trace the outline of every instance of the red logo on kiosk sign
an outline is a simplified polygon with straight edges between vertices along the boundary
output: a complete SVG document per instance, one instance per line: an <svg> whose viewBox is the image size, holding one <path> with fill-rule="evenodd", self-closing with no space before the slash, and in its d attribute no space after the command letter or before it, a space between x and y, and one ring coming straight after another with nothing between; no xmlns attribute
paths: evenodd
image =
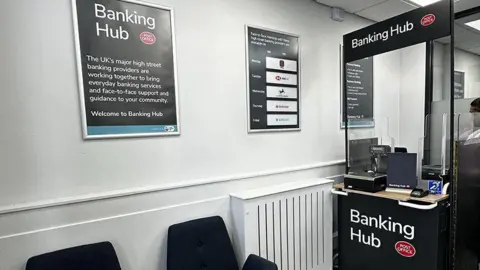
<svg viewBox="0 0 480 270"><path fill-rule="evenodd" d="M279 81L282 79L281 76L276 76L275 79Z"/></svg>
<svg viewBox="0 0 480 270"><path fill-rule="evenodd" d="M433 14L427 14L429 15L425 15L421 20L421 24L424 26L428 26L434 23L436 19L436 16Z"/></svg>
<svg viewBox="0 0 480 270"><path fill-rule="evenodd" d="M415 256L416 252L416 251L415 247L411 244L407 242L403 241L400 241L395 244L395 250L401 255L405 257L411 257Z"/></svg>
<svg viewBox="0 0 480 270"><path fill-rule="evenodd" d="M140 38L142 42L148 45L154 44L156 42L156 38L154 34L150 32L143 32L140 34Z"/></svg>

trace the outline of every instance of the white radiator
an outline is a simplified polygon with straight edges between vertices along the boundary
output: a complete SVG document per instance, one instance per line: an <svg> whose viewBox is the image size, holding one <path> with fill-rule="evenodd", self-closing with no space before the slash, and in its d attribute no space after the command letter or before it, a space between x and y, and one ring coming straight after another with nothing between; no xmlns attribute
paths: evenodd
<svg viewBox="0 0 480 270"><path fill-rule="evenodd" d="M319 269L323 270L332 269L332 196L330 192L333 181L324 179L316 179L265 188L232 194L231 205L233 220L233 241L238 256L243 261L251 254L255 254L267 259L276 263L279 270L302 270Z"/></svg>

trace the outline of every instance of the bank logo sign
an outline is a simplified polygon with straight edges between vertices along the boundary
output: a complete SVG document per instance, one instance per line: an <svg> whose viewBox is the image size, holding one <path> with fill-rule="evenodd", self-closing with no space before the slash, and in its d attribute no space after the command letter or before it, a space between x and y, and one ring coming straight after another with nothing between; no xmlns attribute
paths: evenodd
<svg viewBox="0 0 480 270"><path fill-rule="evenodd" d="M266 76L266 83L269 84L276 84L287 85L296 86L297 84L297 80L298 78L296 74L283 73L279 72L273 72L267 71Z"/></svg>
<svg viewBox="0 0 480 270"><path fill-rule="evenodd" d="M271 100L267 100L267 111L270 112L297 112L298 110L298 102L296 101L285 101Z"/></svg>
<svg viewBox="0 0 480 270"><path fill-rule="evenodd" d="M266 68L269 69L286 71L293 72L297 72L298 70L298 62L293 60L284 59L271 57L266 57Z"/></svg>
<svg viewBox="0 0 480 270"><path fill-rule="evenodd" d="M156 38L154 34L150 32L145 31L140 34L140 40L144 43L148 45L151 45L155 43L156 42Z"/></svg>
<svg viewBox="0 0 480 270"><path fill-rule="evenodd" d="M425 15L422 19L421 22L422 26L426 26L425 27L430 25L434 23L436 19L436 16L433 14L427 14L429 15Z"/></svg>
<svg viewBox="0 0 480 270"><path fill-rule="evenodd" d="M267 117L267 125L270 126L294 126L298 125L298 115L296 114L280 115L268 114Z"/></svg>
<svg viewBox="0 0 480 270"><path fill-rule="evenodd" d="M395 244L395 250L402 256L407 257L411 257L415 256L416 252L416 251L415 247L411 244L407 242L403 241L400 241Z"/></svg>
<svg viewBox="0 0 480 270"><path fill-rule="evenodd" d="M267 94L267 98L272 98L291 99L297 99L298 97L298 90L296 87L272 86L267 86L266 89Z"/></svg>

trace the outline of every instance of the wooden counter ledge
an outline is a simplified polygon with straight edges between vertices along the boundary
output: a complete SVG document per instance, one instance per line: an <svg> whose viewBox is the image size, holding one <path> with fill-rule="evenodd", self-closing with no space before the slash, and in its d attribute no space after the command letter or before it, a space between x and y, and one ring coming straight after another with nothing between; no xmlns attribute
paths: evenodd
<svg viewBox="0 0 480 270"><path fill-rule="evenodd" d="M343 183L334 185L334 188L338 190L345 191L345 192L358 194L389 199L400 201L416 201L433 204L440 202L447 199L450 195L429 195L425 197L421 198L415 198L410 196L410 194L406 194L383 191L374 193L361 191L357 190L347 189L345 188Z"/></svg>

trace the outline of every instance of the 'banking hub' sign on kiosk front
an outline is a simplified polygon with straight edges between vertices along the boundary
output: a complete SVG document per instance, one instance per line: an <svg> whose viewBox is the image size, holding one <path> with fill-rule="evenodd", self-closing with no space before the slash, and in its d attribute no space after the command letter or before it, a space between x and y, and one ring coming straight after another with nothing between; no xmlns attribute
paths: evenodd
<svg viewBox="0 0 480 270"><path fill-rule="evenodd" d="M427 211L401 206L395 200L350 193L346 196L339 196L339 265L341 270L354 270L358 269L373 270L403 270L407 269L418 270L446 270L448 243L448 215L447 200L439 203L437 207Z"/></svg>
<svg viewBox="0 0 480 270"><path fill-rule="evenodd" d="M418 270L448 270L448 245L449 215L448 200L433 201L428 205L413 201L407 196L388 196L387 192L371 193L348 190L343 187L342 191L332 192L342 196L338 197L339 268L343 270L403 270L407 269ZM410 46L452 35L453 15L453 3L448 0L444 0L434 4L414 10L346 35L343 41L344 48L343 79L346 86L346 68L347 64L358 60ZM343 120L349 119L349 111L347 105L347 96L344 87L343 102ZM346 126L346 146L348 143L348 126ZM348 161L348 149L346 149L346 156ZM347 174L349 169L347 164Z"/></svg>
<svg viewBox="0 0 480 270"><path fill-rule="evenodd" d="M405 225L392 219L392 217L387 217L380 214L375 216L370 216L355 209L350 209L350 222L353 224L358 224L375 229L398 234L410 241L415 239L415 226L411 225ZM361 243L377 248L382 248L382 242L378 235L373 232L367 236L361 229L354 229L354 226L350 226L350 240L354 241L356 240ZM407 257L411 257L415 255L415 248L410 243L399 241L400 245L395 247L400 254Z"/></svg>

